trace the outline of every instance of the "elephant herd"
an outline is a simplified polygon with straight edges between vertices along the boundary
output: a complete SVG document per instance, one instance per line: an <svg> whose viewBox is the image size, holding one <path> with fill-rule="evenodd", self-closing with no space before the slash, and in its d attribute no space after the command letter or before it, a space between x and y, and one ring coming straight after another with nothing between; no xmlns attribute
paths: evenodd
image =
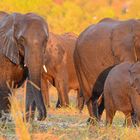
<svg viewBox="0 0 140 140"><path fill-rule="evenodd" d="M50 106L48 86L50 82L58 90L58 99L56 107L65 107L69 106L69 101L68 92L72 89L77 91L78 108L81 111L86 103L90 115L89 122L100 121L104 108L106 111L106 123L111 124L116 111L122 111L125 115L127 125L133 124L138 126L140 118L140 61L139 63L140 55L140 21L134 19L122 21L106 18L100 21L96 24L92 25L87 28L78 36L73 33L67 33L59 35L49 31L47 22L41 17L36 14L31 13L23 14L17 13L9 14L5 12L0 12L0 70L1 74L0 83L0 117L2 117L2 111L9 112L10 103L8 99L9 94L12 94L8 85L12 85L14 80L14 87L20 87L27 79L26 92L26 117L27 121L30 117L34 118L34 113L37 107L38 113L38 120L43 120L47 117L46 107Z"/></svg>

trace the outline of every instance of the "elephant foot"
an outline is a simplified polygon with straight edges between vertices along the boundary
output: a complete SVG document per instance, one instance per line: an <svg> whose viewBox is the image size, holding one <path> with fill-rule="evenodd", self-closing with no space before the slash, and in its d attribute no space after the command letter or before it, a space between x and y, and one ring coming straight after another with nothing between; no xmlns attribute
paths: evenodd
<svg viewBox="0 0 140 140"><path fill-rule="evenodd" d="M61 108L62 107L59 99L58 99L56 104L56 108Z"/></svg>
<svg viewBox="0 0 140 140"><path fill-rule="evenodd" d="M69 103L63 102L62 104L58 98L56 105L56 108L60 108L65 107L63 108L69 107Z"/></svg>
<svg viewBox="0 0 140 140"><path fill-rule="evenodd" d="M77 104L76 109L79 110L79 113L82 113L83 109L84 106L80 106L78 105Z"/></svg>
<svg viewBox="0 0 140 140"><path fill-rule="evenodd" d="M62 105L57 103L56 106L57 110L59 108L65 107L63 108L66 108L70 106L67 104Z"/></svg>
<svg viewBox="0 0 140 140"><path fill-rule="evenodd" d="M61 105L56 105L56 109L58 109L62 107Z"/></svg>
<svg viewBox="0 0 140 140"><path fill-rule="evenodd" d="M44 116L41 114L39 114L37 118L38 121L44 121L46 118L46 116Z"/></svg>
<svg viewBox="0 0 140 140"><path fill-rule="evenodd" d="M98 122L96 118L90 118L92 117L88 118L87 123L87 125L95 125L99 123L99 120Z"/></svg>
<svg viewBox="0 0 140 140"><path fill-rule="evenodd" d="M49 105L47 105L47 108L51 108L51 106Z"/></svg>
<svg viewBox="0 0 140 140"><path fill-rule="evenodd" d="M63 108L69 108L69 105L56 105L56 109Z"/></svg>
<svg viewBox="0 0 140 140"><path fill-rule="evenodd" d="M27 112L25 118L23 116L23 120L24 122L26 118L26 122L32 122L35 118L35 111L30 111L32 112Z"/></svg>
<svg viewBox="0 0 140 140"><path fill-rule="evenodd" d="M87 122L87 126L88 125L94 124L94 119L90 118L88 118Z"/></svg>
<svg viewBox="0 0 140 140"><path fill-rule="evenodd" d="M35 111L31 111L33 112L27 112L26 115L26 122L32 122L35 118ZM39 114L37 118L38 121L42 121L46 119L46 112L41 113L43 112L41 111L39 111Z"/></svg>
<svg viewBox="0 0 140 140"><path fill-rule="evenodd" d="M39 111L39 114L37 118L38 121L42 121L46 119L47 116L46 113L47 115L46 110L43 109Z"/></svg>

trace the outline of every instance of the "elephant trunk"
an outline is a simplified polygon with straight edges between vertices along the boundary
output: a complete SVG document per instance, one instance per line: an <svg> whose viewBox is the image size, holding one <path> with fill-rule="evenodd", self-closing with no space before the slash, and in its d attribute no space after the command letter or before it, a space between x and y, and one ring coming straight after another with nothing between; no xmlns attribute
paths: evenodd
<svg viewBox="0 0 140 140"><path fill-rule="evenodd" d="M33 47L35 48L27 51L28 52L27 54L25 49L25 62L28 68L29 72L28 80L27 84L27 88L26 103L26 111L29 112L29 109L35 100L35 105L36 105L39 112L39 118L37 119L42 120L46 118L46 110L43 99L41 91L41 72L43 64L43 58L42 54L43 54L41 50L38 48L42 48L41 47L35 46ZM29 53L29 57L28 55Z"/></svg>

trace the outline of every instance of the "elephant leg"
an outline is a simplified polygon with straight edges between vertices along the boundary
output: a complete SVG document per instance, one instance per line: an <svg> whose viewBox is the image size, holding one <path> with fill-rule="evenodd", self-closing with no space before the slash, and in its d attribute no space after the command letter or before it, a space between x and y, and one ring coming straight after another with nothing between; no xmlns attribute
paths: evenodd
<svg viewBox="0 0 140 140"><path fill-rule="evenodd" d="M32 102L33 104L34 99L32 95L33 93L29 91L32 91L28 88L30 88L29 84L27 84L27 88L26 99L26 121L30 121L28 120L31 118L30 114L31 108Z"/></svg>
<svg viewBox="0 0 140 140"><path fill-rule="evenodd" d="M87 106L90 117L87 121L87 123L89 123L94 124L95 122L95 117L93 111L93 104L91 99L86 103L87 105Z"/></svg>
<svg viewBox="0 0 140 140"><path fill-rule="evenodd" d="M34 120L35 116L36 105L34 100L31 105L31 113L30 117L31 115L31 120Z"/></svg>
<svg viewBox="0 0 140 140"><path fill-rule="evenodd" d="M44 78L42 77L41 85L41 89L44 101L44 103L48 106L46 107L50 107L49 93L48 88L48 81Z"/></svg>
<svg viewBox="0 0 140 140"><path fill-rule="evenodd" d="M69 106L69 101L68 90L66 90L65 98L66 102L66 106Z"/></svg>
<svg viewBox="0 0 140 140"><path fill-rule="evenodd" d="M46 114L45 110L46 110L44 105L41 106L41 104L45 103L43 101L43 100L41 91L31 85L32 84L27 82L27 87L26 102L26 119L28 122L31 117L31 113L29 112L32 112L32 105L34 105L33 101L34 102L36 103L36 106L39 112L38 120L44 120L46 118ZM34 97L33 95L34 93ZM41 108L42 107L44 108Z"/></svg>
<svg viewBox="0 0 140 140"><path fill-rule="evenodd" d="M140 125L139 124L139 123L137 115L134 111L133 109L133 113L132 111L131 116L132 122L135 127Z"/></svg>
<svg viewBox="0 0 140 140"><path fill-rule="evenodd" d="M113 109L108 109L107 107L106 112L106 126L110 126L111 125L116 112L117 111L112 108Z"/></svg>
<svg viewBox="0 0 140 140"><path fill-rule="evenodd" d="M82 91L83 90L78 90L77 93L77 102L78 100L77 105L78 110L79 108L80 113L81 113L84 107L84 97Z"/></svg>
<svg viewBox="0 0 140 140"><path fill-rule="evenodd" d="M131 114L130 112L123 112L125 116L125 124L128 128L129 127L133 125Z"/></svg>
<svg viewBox="0 0 140 140"><path fill-rule="evenodd" d="M35 94L36 98L35 96L34 100L36 104L36 106L39 112L38 120L44 120L46 117L46 110L42 96L41 90L40 92L38 89L33 88L33 91L35 92L32 92L37 94ZM41 104L42 104L42 105L41 106Z"/></svg>
<svg viewBox="0 0 140 140"><path fill-rule="evenodd" d="M56 105L56 108L61 108L61 105L59 97L58 98Z"/></svg>
<svg viewBox="0 0 140 140"><path fill-rule="evenodd" d="M69 106L69 101L68 94L68 90L67 85L62 81L64 80L60 81L56 81L55 84L56 82L56 87L58 91L58 97L60 101L60 105L64 107L65 107ZM59 103L59 102L58 101L58 103Z"/></svg>
<svg viewBox="0 0 140 140"><path fill-rule="evenodd" d="M62 105L61 104L59 94L58 95L58 99L56 104L56 108L61 108ZM68 102L68 104L69 104L69 103Z"/></svg>

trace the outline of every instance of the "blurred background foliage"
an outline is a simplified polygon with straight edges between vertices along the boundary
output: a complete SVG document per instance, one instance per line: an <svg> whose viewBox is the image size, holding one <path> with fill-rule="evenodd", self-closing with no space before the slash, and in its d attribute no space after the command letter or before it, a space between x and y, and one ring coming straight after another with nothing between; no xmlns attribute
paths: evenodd
<svg viewBox="0 0 140 140"><path fill-rule="evenodd" d="M97 23L100 20L105 17L109 17L117 19L139 18L140 18L140 0L0 0L0 9L1 11L5 11L10 13L15 12L19 12L23 13L32 12L37 13L45 18L48 22L50 30L56 33L73 32L78 34L91 24Z"/></svg>

